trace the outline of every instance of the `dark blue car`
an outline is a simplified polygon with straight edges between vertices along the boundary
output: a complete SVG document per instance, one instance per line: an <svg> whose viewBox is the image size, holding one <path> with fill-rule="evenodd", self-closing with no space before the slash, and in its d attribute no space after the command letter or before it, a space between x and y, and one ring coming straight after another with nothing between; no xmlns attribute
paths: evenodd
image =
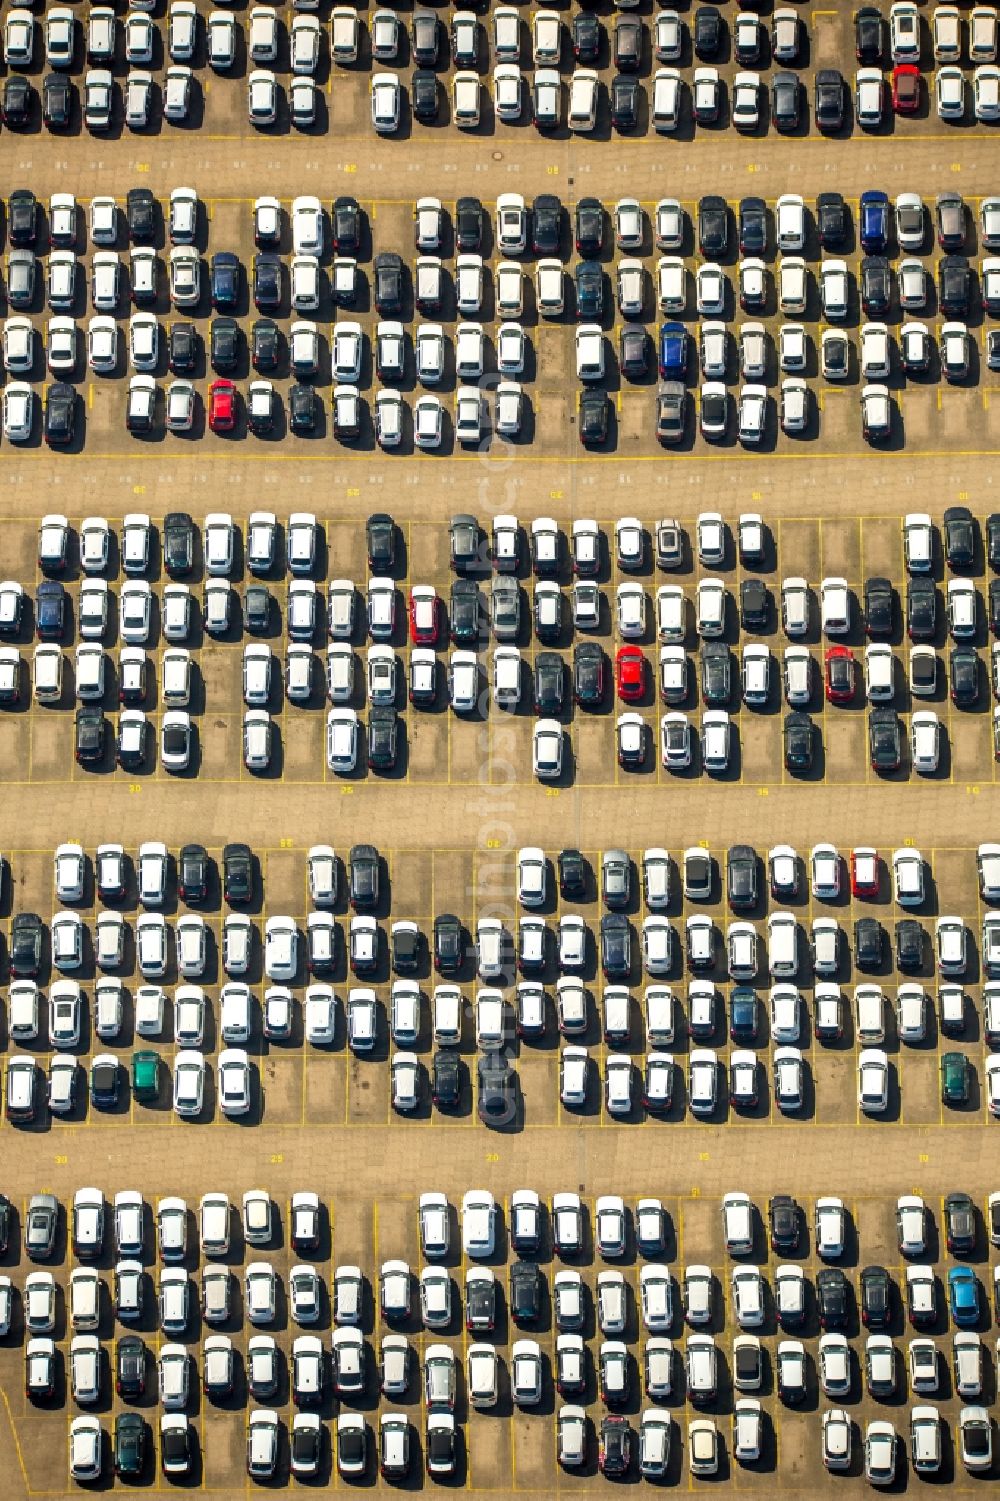
<svg viewBox="0 0 1000 1501"><path fill-rule="evenodd" d="M871 190L862 194L860 201L860 235L861 245L866 254L883 254L888 250L890 204L886 193L879 190Z"/></svg>
<svg viewBox="0 0 1000 1501"><path fill-rule="evenodd" d="M688 336L686 328L680 322L670 322L661 326L659 344L659 375L665 379L684 379L687 373L688 351Z"/></svg>
<svg viewBox="0 0 1000 1501"><path fill-rule="evenodd" d="M600 321L603 315L603 293L604 279L600 264L590 259L579 262L575 271L575 288L577 317L581 320Z"/></svg>
<svg viewBox="0 0 1000 1501"><path fill-rule="evenodd" d="M262 252L255 255L253 263L253 295L255 306L260 310L276 310L280 306L281 296L281 259L277 254L270 252Z"/></svg>
<svg viewBox="0 0 1000 1501"><path fill-rule="evenodd" d="M732 1041L740 1043L753 1043L757 1036L758 1014L757 997L752 987L738 986L732 989L730 1001L730 1034Z"/></svg>
<svg viewBox="0 0 1000 1501"><path fill-rule="evenodd" d="M66 594L62 584L55 581L44 581L38 585L36 593L36 634L40 640L49 641L61 640L64 633Z"/></svg>
<svg viewBox="0 0 1000 1501"><path fill-rule="evenodd" d="M217 252L211 258L211 293L213 306L218 310L236 311L239 293L240 261L233 252Z"/></svg>

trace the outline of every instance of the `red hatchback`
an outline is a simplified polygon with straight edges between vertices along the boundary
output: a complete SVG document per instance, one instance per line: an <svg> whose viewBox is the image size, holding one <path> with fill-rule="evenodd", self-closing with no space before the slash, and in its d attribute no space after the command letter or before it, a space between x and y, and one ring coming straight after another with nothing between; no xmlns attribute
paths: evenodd
<svg viewBox="0 0 1000 1501"><path fill-rule="evenodd" d="M920 105L920 69L912 64L899 64L893 69L892 80L892 99L895 112L901 115L911 115L918 112Z"/></svg>
<svg viewBox="0 0 1000 1501"><path fill-rule="evenodd" d="M856 679L856 666L854 656L848 647L836 645L827 649L825 657L825 690L827 701L836 704L845 704L851 702L855 695Z"/></svg>
<svg viewBox="0 0 1000 1501"><path fill-rule="evenodd" d="M235 423L236 389L234 383L225 379L218 379L209 386L209 401L208 420L210 429L214 432L233 430Z"/></svg>
<svg viewBox="0 0 1000 1501"><path fill-rule="evenodd" d="M618 696L625 702L637 702L643 697L645 686L645 658L640 648L633 645L625 645L618 649L616 660L616 675Z"/></svg>
<svg viewBox="0 0 1000 1501"><path fill-rule="evenodd" d="M434 646L437 642L440 623L440 602L433 585L414 585L410 592L409 614L411 642L416 645Z"/></svg>

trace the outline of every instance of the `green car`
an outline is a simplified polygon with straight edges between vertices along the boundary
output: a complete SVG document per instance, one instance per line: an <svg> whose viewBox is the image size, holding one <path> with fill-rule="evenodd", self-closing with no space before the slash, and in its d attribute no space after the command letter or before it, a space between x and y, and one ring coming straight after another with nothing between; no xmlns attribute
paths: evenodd
<svg viewBox="0 0 1000 1501"><path fill-rule="evenodd" d="M964 1054L957 1052L948 1052L942 1055L940 1062L941 1096L944 1103L948 1105L961 1105L969 1102L969 1076L967 1060Z"/></svg>
<svg viewBox="0 0 1000 1501"><path fill-rule="evenodd" d="M140 1101L157 1101L159 1093L159 1054L150 1050L140 1050L133 1054L131 1073L132 1090L134 1098Z"/></svg>
<svg viewBox="0 0 1000 1501"><path fill-rule="evenodd" d="M115 1470L119 1476L140 1477L145 1469L147 1428L144 1418L138 1413L126 1411L118 1414L115 1420L113 1441Z"/></svg>

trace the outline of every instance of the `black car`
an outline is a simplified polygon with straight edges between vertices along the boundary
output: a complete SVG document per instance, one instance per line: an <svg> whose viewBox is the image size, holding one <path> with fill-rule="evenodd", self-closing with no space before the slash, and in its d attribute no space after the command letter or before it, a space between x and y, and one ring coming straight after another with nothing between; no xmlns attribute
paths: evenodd
<svg viewBox="0 0 1000 1501"><path fill-rule="evenodd" d="M799 128L801 120L801 87L796 75L787 71L779 71L773 75L771 85L771 113L774 126L780 131L793 131Z"/></svg>
<svg viewBox="0 0 1000 1501"><path fill-rule="evenodd" d="M894 939L896 962L898 968L909 972L920 970L923 961L924 947L924 937L922 925L912 917L902 920L896 924Z"/></svg>
<svg viewBox="0 0 1000 1501"><path fill-rule="evenodd" d="M628 1473L631 1460L631 1429L627 1418L619 1414L608 1414L602 1419L600 1434L599 1464L602 1473L611 1476L622 1476Z"/></svg>
<svg viewBox="0 0 1000 1501"><path fill-rule="evenodd" d="M718 54L722 44L723 34L723 21L719 10L713 6L701 6L694 14L692 27L694 51L698 59L707 60L715 58Z"/></svg>
<svg viewBox="0 0 1000 1501"><path fill-rule="evenodd" d="M391 931L391 959L393 971L401 975L410 975L419 972L423 943L421 931L406 924L394 924Z"/></svg>
<svg viewBox="0 0 1000 1501"><path fill-rule="evenodd" d="M600 934L602 969L607 980L627 982L631 974L631 931L628 919L623 913L614 912L604 914L601 919Z"/></svg>
<svg viewBox="0 0 1000 1501"><path fill-rule="evenodd" d="M770 601L769 592L760 578L751 576L742 580L740 584L740 610L742 630L760 632L766 630L768 621Z"/></svg>
<svg viewBox="0 0 1000 1501"><path fill-rule="evenodd" d="M950 651L949 662L950 696L952 701L957 707L966 708L974 707L979 699L979 660L975 649L968 645L955 647Z"/></svg>
<svg viewBox="0 0 1000 1501"><path fill-rule="evenodd" d="M113 1452L115 1472L121 1477L137 1479L142 1476L146 1465L147 1435L148 1431L146 1421L139 1412L123 1411L116 1414L113 1431Z"/></svg>
<svg viewBox="0 0 1000 1501"><path fill-rule="evenodd" d="M733 845L728 851L726 867L727 893L729 904L733 909L743 910L755 907L759 897L758 874L758 859L755 851L750 845Z"/></svg>
<svg viewBox="0 0 1000 1501"><path fill-rule="evenodd" d="M531 224L533 253L540 256L556 256L559 252L561 240L562 210L559 198L552 194L542 194L535 198L532 208Z"/></svg>
<svg viewBox="0 0 1000 1501"><path fill-rule="evenodd" d="M759 1006L756 993L752 987L739 985L733 987L730 996L730 1024L729 1028L731 1040L743 1046L752 1046L757 1039L759 1023Z"/></svg>
<svg viewBox="0 0 1000 1501"><path fill-rule="evenodd" d="M50 73L44 78L42 88L42 105L44 122L53 130L67 128L71 122L75 89L71 80L62 73Z"/></svg>
<svg viewBox="0 0 1000 1501"><path fill-rule="evenodd" d="M360 205L354 197L347 195L341 195L334 200L331 213L331 226L333 247L338 254L356 255L361 247L362 219Z"/></svg>
<svg viewBox="0 0 1000 1501"><path fill-rule="evenodd" d="M384 252L377 255L374 262L374 297L376 309L383 316L399 314L402 310L403 302L403 263L399 254L392 252Z"/></svg>
<svg viewBox="0 0 1000 1501"><path fill-rule="evenodd" d="M576 313L578 319L594 322L600 322L603 316L604 290L604 278L600 263L590 260L577 262L574 273L575 285Z"/></svg>
<svg viewBox="0 0 1000 1501"><path fill-rule="evenodd" d="M843 128L845 116L845 86L842 74L837 69L822 69L816 73L814 96L814 114L816 127L822 131L838 131Z"/></svg>
<svg viewBox="0 0 1000 1501"><path fill-rule="evenodd" d="M20 188L12 191L8 199L8 237L10 245L18 249L35 245L37 233L38 209L36 196L30 189Z"/></svg>
<svg viewBox="0 0 1000 1501"><path fill-rule="evenodd" d="M192 1429L190 1423L185 1423L183 1427L161 1429L160 1444L161 1467L164 1473L173 1476L179 1473L185 1473L189 1470L192 1459ZM353 1432L348 1436L354 1438Z"/></svg>
<svg viewBox="0 0 1000 1501"><path fill-rule="evenodd" d="M579 850L568 848L559 852L557 864L560 895L565 900L581 900L585 897L587 888L587 866L585 858Z"/></svg>
<svg viewBox="0 0 1000 1501"><path fill-rule="evenodd" d="M988 602L989 626L994 635L1000 635L1000 579L994 578L989 581Z"/></svg>
<svg viewBox="0 0 1000 1501"><path fill-rule="evenodd" d="M14 917L11 929L9 951L9 966L12 973L18 977L35 978L38 974L41 962L43 930L41 919L36 913L23 912Z"/></svg>
<svg viewBox="0 0 1000 1501"><path fill-rule="evenodd" d="M864 582L864 612L866 631L869 636L891 635L893 627L893 588L889 579L882 577L871 577Z"/></svg>
<svg viewBox="0 0 1000 1501"><path fill-rule="evenodd" d="M366 524L366 538L369 566L373 574L381 574L391 572L395 562L395 525L391 516L386 513L374 513L368 517Z"/></svg>
<svg viewBox="0 0 1000 1501"><path fill-rule="evenodd" d="M764 199L752 196L741 199L739 207L739 242L741 254L760 257L767 249L767 213Z"/></svg>
<svg viewBox="0 0 1000 1501"><path fill-rule="evenodd" d="M601 202L595 197L585 197L576 204L575 217L575 243L578 254L585 257L595 257L600 255L603 247L604 213Z"/></svg>
<svg viewBox="0 0 1000 1501"><path fill-rule="evenodd" d="M509 1271L509 1304L512 1317L519 1324L534 1324L540 1317L542 1277L537 1263L520 1260L511 1263Z"/></svg>
<svg viewBox="0 0 1000 1501"><path fill-rule="evenodd" d="M128 190L126 198L126 217L130 239L136 243L152 242L156 233L156 200L151 190L147 188L133 188Z"/></svg>
<svg viewBox="0 0 1000 1501"><path fill-rule="evenodd" d="M66 610L66 594L63 585L57 581L45 580L37 586L35 604L35 628L38 639L42 641L60 641L64 635Z"/></svg>
<svg viewBox="0 0 1000 1501"><path fill-rule="evenodd" d="M772 1250L779 1254L788 1254L796 1252L799 1248L801 1221L798 1205L792 1196L782 1194L772 1196L769 1202L768 1217L770 1242Z"/></svg>
<svg viewBox="0 0 1000 1501"><path fill-rule="evenodd" d="M189 905L198 905L206 901L209 893L210 863L206 849L200 844L193 843L183 846L180 852L177 865L177 887L179 897Z"/></svg>
<svg viewBox="0 0 1000 1501"><path fill-rule="evenodd" d="M126 770L140 770L145 763L147 742L147 728L144 721L140 722L136 728L137 740L134 741L126 735L126 727L124 721L120 719L116 739L116 757L119 766ZM145 699L145 688L141 694L120 695L120 701L124 703L128 697L135 705L141 705Z"/></svg>
<svg viewBox="0 0 1000 1501"><path fill-rule="evenodd" d="M597 642L581 642L574 647L573 666L574 692L575 703L584 708L599 708L605 700L606 660L602 647Z"/></svg>
<svg viewBox="0 0 1000 1501"><path fill-rule="evenodd" d="M495 1326L496 1308L496 1279L490 1276L481 1280L477 1278L465 1283L465 1327L468 1332L491 1332Z"/></svg>
<svg viewBox="0 0 1000 1501"><path fill-rule="evenodd" d="M441 914L435 917L433 927L434 969L444 975L456 975L461 969L464 958L464 946L462 925L459 919L451 914Z"/></svg>
<svg viewBox="0 0 1000 1501"><path fill-rule="evenodd" d="M217 372L226 373L235 370L238 363L240 343L240 327L233 318L225 317L212 319L210 330L210 357L212 366Z"/></svg>
<svg viewBox="0 0 1000 1501"><path fill-rule="evenodd" d="M545 651L538 654L535 660L533 701L536 714L558 717L562 712L564 701L564 682L563 659L558 653Z"/></svg>
<svg viewBox="0 0 1000 1501"><path fill-rule="evenodd" d="M619 132L634 131L638 122L639 94L639 85L636 78L629 74L619 74L613 78L610 88L610 110L612 123Z"/></svg>
<svg viewBox="0 0 1000 1501"><path fill-rule="evenodd" d="M824 1267L816 1275L816 1287L819 1321L823 1330L841 1330L847 1326L849 1314L849 1287L846 1276L840 1268Z"/></svg>
<svg viewBox="0 0 1000 1501"><path fill-rule="evenodd" d="M578 10L574 16L572 26L572 39L574 56L579 62L589 65L597 62L600 53L603 28L599 18L591 11Z"/></svg>
<svg viewBox="0 0 1000 1501"><path fill-rule="evenodd" d="M9 1245L12 1222L12 1206L8 1197L0 1193L0 1254L6 1254Z"/></svg>
<svg viewBox="0 0 1000 1501"><path fill-rule="evenodd" d="M607 394L602 390L587 388L582 391L580 397L578 429L581 443L595 446L604 444L607 440L609 419Z"/></svg>
<svg viewBox="0 0 1000 1501"><path fill-rule="evenodd" d="M92 1105L96 1108L109 1110L116 1108L119 1100L121 1077L121 1072L117 1059L112 1055L101 1055L92 1061L90 1069L90 1096Z"/></svg>
<svg viewBox="0 0 1000 1501"><path fill-rule="evenodd" d="M880 65L882 57L882 17L876 6L864 5L856 12L854 20L855 32L855 48L857 60L864 66Z"/></svg>
<svg viewBox="0 0 1000 1501"><path fill-rule="evenodd" d="M786 769L792 772L807 772L812 769L814 756L814 737L812 720L808 714L800 711L792 711L785 716L783 730L784 761Z"/></svg>
<svg viewBox="0 0 1000 1501"><path fill-rule="evenodd" d="M226 901L231 904L242 904L251 901L253 894L253 857L249 845L242 843L228 843L223 850L223 893Z"/></svg>
<svg viewBox="0 0 1000 1501"><path fill-rule="evenodd" d="M271 620L272 598L269 590L266 585L254 583L246 587L243 599L243 616L245 629L250 633L257 635L266 634L270 628Z"/></svg>
<svg viewBox="0 0 1000 1501"><path fill-rule="evenodd" d="M371 770L393 770L396 764L397 755L398 721L395 709L385 706L373 706L369 712L368 735L368 765Z"/></svg>
<svg viewBox="0 0 1000 1501"><path fill-rule="evenodd" d="M906 604L908 637L914 641L927 641L934 638L937 628L937 591L932 579L918 576L910 579L907 587Z"/></svg>
<svg viewBox="0 0 1000 1501"><path fill-rule="evenodd" d="M272 373L278 368L280 352L280 335L276 324L270 318L256 319L251 328L251 358L254 369L263 373Z"/></svg>
<svg viewBox="0 0 1000 1501"><path fill-rule="evenodd" d="M967 506L954 506L946 509L943 518L944 548L946 562L950 569L964 569L972 567L975 559L976 539L976 526L971 512Z"/></svg>
<svg viewBox="0 0 1000 1501"><path fill-rule="evenodd" d="M1000 569L1000 513L990 513L986 519L985 526L987 559L990 567L996 571Z"/></svg>
<svg viewBox="0 0 1000 1501"><path fill-rule="evenodd" d="M422 9L414 12L411 25L412 47L414 61L422 67L434 66L438 57L440 35L437 17L432 11Z"/></svg>
<svg viewBox="0 0 1000 1501"><path fill-rule="evenodd" d="M290 387L287 395L290 429L295 433L307 433L315 430L317 419L317 395L313 388L303 383L296 383Z"/></svg>
<svg viewBox="0 0 1000 1501"><path fill-rule="evenodd" d="M860 1277L861 1305L861 1320L865 1328L873 1330L884 1330L890 1325L892 1314L892 1282L886 1270L879 1265L871 1265L862 1269Z"/></svg>
<svg viewBox="0 0 1000 1501"><path fill-rule="evenodd" d="M99 707L84 707L76 710L75 723L75 760L82 765L93 765L103 761L105 753L107 726L103 713Z"/></svg>
<svg viewBox="0 0 1000 1501"><path fill-rule="evenodd" d="M76 401L76 392L74 386L61 382L55 382L46 391L44 410L44 439L50 445L68 445L73 441L75 429Z"/></svg>
<svg viewBox="0 0 1000 1501"><path fill-rule="evenodd" d="M433 1055L431 1073L431 1090L433 1103L440 1109L455 1108L459 1105L461 1096L461 1071L460 1056L457 1051L450 1049L439 1049Z"/></svg>
<svg viewBox="0 0 1000 1501"><path fill-rule="evenodd" d="M510 1123L514 1117L515 1105L515 1078L506 1054L499 1049L488 1049L479 1056L477 1068L478 1078L477 1100L479 1117L486 1124L501 1125Z"/></svg>
<svg viewBox="0 0 1000 1501"><path fill-rule="evenodd" d="M866 971L875 971L881 966L884 952L884 932L878 919L871 917L862 917L855 921L853 937L854 949L854 963L860 969Z"/></svg>
<svg viewBox="0 0 1000 1501"><path fill-rule="evenodd" d="M323 1442L323 1426L305 1427L293 1423L289 1439L290 1462L294 1474L311 1475L316 1473L320 1462Z"/></svg>
<svg viewBox="0 0 1000 1501"><path fill-rule="evenodd" d="M847 228L847 210L842 194L830 191L819 194L816 201L816 223L820 245L825 249L838 247L843 243Z"/></svg>
<svg viewBox="0 0 1000 1501"><path fill-rule="evenodd" d="M947 1195L944 1201L947 1249L951 1254L966 1255L974 1251L976 1242L976 1218L975 1209L971 1198L966 1192L954 1192Z"/></svg>
<svg viewBox="0 0 1000 1501"><path fill-rule="evenodd" d="M378 906L380 891L378 850L371 844L358 844L351 847L348 866L348 880L350 904L355 911L369 912Z"/></svg>
<svg viewBox="0 0 1000 1501"><path fill-rule="evenodd" d="M641 64L643 48L643 23L636 15L619 14L616 18L613 31L613 57L614 65L623 72L637 72Z"/></svg>
<svg viewBox="0 0 1000 1501"><path fill-rule="evenodd" d="M888 313L891 297L891 277L889 263L886 257L880 255L864 256L861 263L860 290L862 306L865 313L869 315L882 315Z"/></svg>
<svg viewBox="0 0 1000 1501"><path fill-rule="evenodd" d="M439 94L436 74L426 69L419 69L413 72L411 83L411 105L414 118L423 123L430 123L437 119L439 110Z"/></svg>
<svg viewBox="0 0 1000 1501"><path fill-rule="evenodd" d="M175 374L188 375L193 374L197 368L200 339L196 326L188 323L176 323L171 326L168 337L168 361L170 370Z"/></svg>
<svg viewBox="0 0 1000 1501"><path fill-rule="evenodd" d="M4 82L2 98L2 112L4 121L8 126L15 127L27 125L30 119L33 97L33 89L28 79L21 75L12 74Z"/></svg>
<svg viewBox="0 0 1000 1501"><path fill-rule="evenodd" d="M711 641L704 643L700 650L700 673L702 697L706 705L713 707L725 706L729 703L731 692L731 656L728 646L721 642Z"/></svg>
<svg viewBox="0 0 1000 1501"><path fill-rule="evenodd" d="M238 257L233 252L217 252L211 256L210 267L211 304L215 309L230 312L236 311L239 303L240 277L241 266Z"/></svg>
<svg viewBox="0 0 1000 1501"><path fill-rule="evenodd" d="M259 252L254 256L252 269L253 297L254 303L258 310L279 310L281 302L282 263L279 256L272 252Z"/></svg>
<svg viewBox="0 0 1000 1501"><path fill-rule="evenodd" d="M116 1365L115 1388L117 1395L128 1400L136 1400L144 1394L146 1381L147 1351L144 1341L138 1335L126 1335L119 1339L116 1346Z"/></svg>
<svg viewBox="0 0 1000 1501"><path fill-rule="evenodd" d="M463 196L458 199L455 206L454 229L456 250L460 252L477 252L482 248L484 221L484 212L480 199L470 196Z"/></svg>
<svg viewBox="0 0 1000 1501"><path fill-rule="evenodd" d="M454 643L467 645L478 643L480 628L480 598L478 585L474 579L458 578L452 585L449 604L449 626L451 637Z"/></svg>
<svg viewBox="0 0 1000 1501"><path fill-rule="evenodd" d="M953 316L964 315L968 312L971 287L971 275L969 265L965 258L957 255L946 255L940 261L938 267L938 279L939 301L942 312Z"/></svg>
<svg viewBox="0 0 1000 1501"><path fill-rule="evenodd" d="M698 235L699 247L702 255L717 260L727 256L729 239L728 209L725 199L717 195L705 195L699 200L698 211Z"/></svg>

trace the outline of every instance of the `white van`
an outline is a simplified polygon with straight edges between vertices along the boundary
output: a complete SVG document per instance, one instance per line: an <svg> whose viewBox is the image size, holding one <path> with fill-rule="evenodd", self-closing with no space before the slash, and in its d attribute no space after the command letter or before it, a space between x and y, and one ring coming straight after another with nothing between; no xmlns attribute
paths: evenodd
<svg viewBox="0 0 1000 1501"><path fill-rule="evenodd" d="M244 1043L249 1040L251 1027L251 1001L249 989L244 983L228 983L223 987L220 997L220 1027L222 1038L227 1044Z"/></svg>
<svg viewBox="0 0 1000 1501"><path fill-rule="evenodd" d="M571 77L568 123L571 130L584 133L593 131L596 124L599 82L597 72L587 69L576 69Z"/></svg>
<svg viewBox="0 0 1000 1501"><path fill-rule="evenodd" d="M230 1204L227 1194L220 1192L211 1192L203 1195L200 1204L200 1236L202 1252L205 1256L223 1256L228 1252L230 1240Z"/></svg>
<svg viewBox="0 0 1000 1501"><path fill-rule="evenodd" d="M76 693L79 702L90 702L102 700L104 693L104 654L100 644L89 642L82 642L77 646L75 663Z"/></svg>
<svg viewBox="0 0 1000 1501"><path fill-rule="evenodd" d="M768 960L771 977L793 979L797 974L798 966L797 943L797 922L792 913L778 911L768 916Z"/></svg>
<svg viewBox="0 0 1000 1501"><path fill-rule="evenodd" d="M477 992L475 1004L475 1021L477 1046L482 1049L499 1048L504 1042L504 1003L502 991L493 989L482 989Z"/></svg>
<svg viewBox="0 0 1000 1501"><path fill-rule="evenodd" d="M874 984L863 984L855 987L855 1001L856 1023L859 1042L865 1047L881 1044L884 1040L884 1000L881 987Z"/></svg>
<svg viewBox="0 0 1000 1501"><path fill-rule="evenodd" d="M10 984L8 994L8 1031L12 1042L34 1041L38 1034L39 1010L39 994L37 985L33 980L17 980Z"/></svg>
<svg viewBox="0 0 1000 1501"><path fill-rule="evenodd" d="M33 659L33 682L35 699L40 703L58 704L62 696L63 658L59 647L52 643L40 643L35 648Z"/></svg>
<svg viewBox="0 0 1000 1501"><path fill-rule="evenodd" d="M654 985L646 987L644 997L646 1021L646 1039L648 1048L657 1048L671 1045L674 1038L674 998L670 987Z"/></svg>
<svg viewBox="0 0 1000 1501"><path fill-rule="evenodd" d="M614 985L605 987L603 995L603 1028L605 1040L610 1044L623 1044L628 1041L630 1033L630 995L628 987Z"/></svg>
<svg viewBox="0 0 1000 1501"><path fill-rule="evenodd" d="M163 653L161 693L164 702L171 707L183 708L188 706L190 698L191 676L191 660L189 650L182 648L171 648Z"/></svg>
<svg viewBox="0 0 1000 1501"><path fill-rule="evenodd" d="M796 256L782 258L779 268L779 307L782 312L788 314L803 314L806 309L808 280L806 262L802 257Z"/></svg>
<svg viewBox="0 0 1000 1501"><path fill-rule="evenodd" d="M433 1033L435 1042L442 1045L458 1045L461 1037L462 994L457 986L447 985L435 986L432 999L433 1023Z"/></svg>

